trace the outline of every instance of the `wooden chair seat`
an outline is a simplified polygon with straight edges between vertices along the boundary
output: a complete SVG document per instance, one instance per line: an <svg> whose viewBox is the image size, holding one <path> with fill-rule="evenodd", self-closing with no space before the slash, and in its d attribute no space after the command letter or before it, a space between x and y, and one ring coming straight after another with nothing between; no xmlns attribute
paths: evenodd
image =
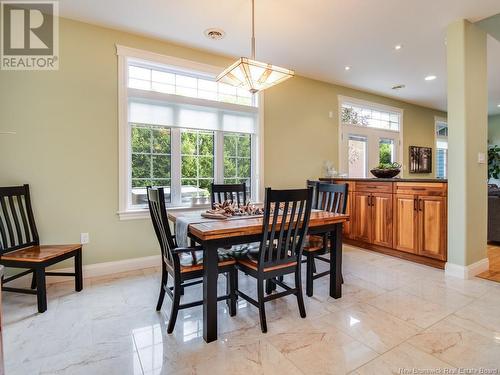
<svg viewBox="0 0 500 375"><path fill-rule="evenodd" d="M248 254L248 257L238 258L236 261L238 264L256 271L258 270L258 261L256 260L252 254ZM274 266L264 268L264 272L267 272L290 267L294 266L298 263L295 261L291 261L293 262L290 262Z"/></svg>
<svg viewBox="0 0 500 375"><path fill-rule="evenodd" d="M320 251L324 249L323 242L323 236L313 235L308 235L306 239L306 242L303 249L304 252L313 252Z"/></svg>
<svg viewBox="0 0 500 375"><path fill-rule="evenodd" d="M192 253L187 253L183 254L180 258L181 268L180 273L186 273L198 271L203 269L203 251L195 251L194 258ZM218 266L221 267L233 265L237 262L235 260L228 256L224 250L219 250L219 261Z"/></svg>
<svg viewBox="0 0 500 375"><path fill-rule="evenodd" d="M78 250L82 248L82 244L69 244L65 245L48 245L32 246L24 248L3 254L0 258L0 260L11 261L18 261L39 263L47 261L58 257L71 252Z"/></svg>

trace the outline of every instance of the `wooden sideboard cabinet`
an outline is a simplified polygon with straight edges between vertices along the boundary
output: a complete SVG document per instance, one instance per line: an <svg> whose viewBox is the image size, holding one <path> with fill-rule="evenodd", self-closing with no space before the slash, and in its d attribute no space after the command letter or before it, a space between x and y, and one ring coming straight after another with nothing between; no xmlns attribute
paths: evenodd
<svg viewBox="0 0 500 375"><path fill-rule="evenodd" d="M347 206L347 210L351 217L350 223L344 226L344 235L347 243L441 268L443 268L446 260L447 242L447 182L440 180L415 180L341 179L320 179L332 183L349 183L349 192Z"/></svg>

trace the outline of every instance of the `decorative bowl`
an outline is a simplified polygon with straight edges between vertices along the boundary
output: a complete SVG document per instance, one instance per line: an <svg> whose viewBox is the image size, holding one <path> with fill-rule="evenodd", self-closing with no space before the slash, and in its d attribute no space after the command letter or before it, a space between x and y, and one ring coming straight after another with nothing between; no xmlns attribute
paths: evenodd
<svg viewBox="0 0 500 375"><path fill-rule="evenodd" d="M399 168L393 168L385 169L375 168L370 171L375 177L380 178L393 178L397 176L400 173L401 169Z"/></svg>

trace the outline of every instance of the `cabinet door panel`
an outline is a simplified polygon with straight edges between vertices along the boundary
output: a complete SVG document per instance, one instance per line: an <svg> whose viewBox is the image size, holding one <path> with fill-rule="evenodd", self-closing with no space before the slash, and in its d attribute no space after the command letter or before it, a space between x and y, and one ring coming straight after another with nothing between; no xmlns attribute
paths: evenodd
<svg viewBox="0 0 500 375"><path fill-rule="evenodd" d="M446 233L447 229L446 214L446 199L442 197L420 196L418 201L419 205L419 254L430 257L442 260L446 260Z"/></svg>
<svg viewBox="0 0 500 375"><path fill-rule="evenodd" d="M352 207L354 220L352 224L351 230L353 231L353 235L356 240L367 242L371 242L371 208L369 205L370 193L355 192L353 196L354 198Z"/></svg>
<svg viewBox="0 0 500 375"><path fill-rule="evenodd" d="M415 203L416 196L412 195L408 195L398 194L394 196L394 226L395 224L394 233L394 247L399 250L412 253L417 253L418 249L418 245L417 241L418 237L417 220L417 213Z"/></svg>
<svg viewBox="0 0 500 375"><path fill-rule="evenodd" d="M348 195L347 199L346 212L347 215L350 215L351 219L350 221L344 223L343 228L343 235L347 238L351 238L352 236L353 217L351 216L353 211L352 212L353 196L354 192L349 192Z"/></svg>
<svg viewBox="0 0 500 375"><path fill-rule="evenodd" d="M385 194L377 193L372 196L371 200L372 206L372 243L382 246L392 247L393 241L393 227L392 223L393 213L393 198L392 194Z"/></svg>

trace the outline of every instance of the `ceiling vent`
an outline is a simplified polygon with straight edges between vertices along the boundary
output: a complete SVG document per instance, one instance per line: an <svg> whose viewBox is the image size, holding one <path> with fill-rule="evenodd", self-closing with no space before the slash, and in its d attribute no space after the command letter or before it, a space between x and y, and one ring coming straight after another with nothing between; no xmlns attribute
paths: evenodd
<svg viewBox="0 0 500 375"><path fill-rule="evenodd" d="M404 84L400 84L392 86L392 90L398 90L402 89L406 87Z"/></svg>
<svg viewBox="0 0 500 375"><path fill-rule="evenodd" d="M208 38L212 40L220 40L224 38L225 34L225 32L221 29L214 28L210 28L204 31L204 35Z"/></svg>

